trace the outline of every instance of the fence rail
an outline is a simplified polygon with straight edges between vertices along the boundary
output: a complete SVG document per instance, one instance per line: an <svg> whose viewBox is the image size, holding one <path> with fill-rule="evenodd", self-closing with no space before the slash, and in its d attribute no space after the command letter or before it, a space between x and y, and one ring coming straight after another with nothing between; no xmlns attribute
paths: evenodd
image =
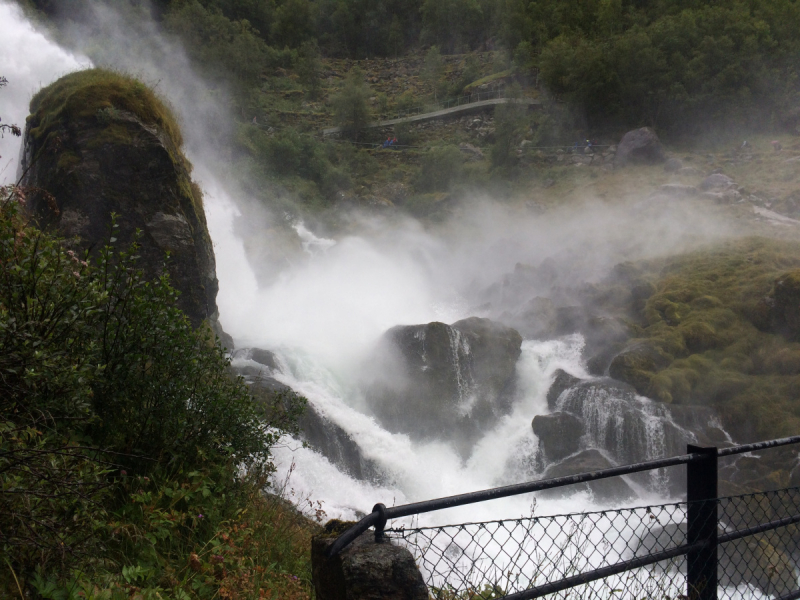
<svg viewBox="0 0 800 600"><path fill-rule="evenodd" d="M519 600L546 596L562 598L649 598L705 600L750 598L787 600L800 597L800 527L800 487L725 498L717 498L717 458L800 443L800 436L770 441L719 449L689 446L685 455L576 475L514 485L389 508L377 503L372 512L340 536L330 548L329 555L335 555L371 526L377 539L387 536L408 547L416 557L433 598L443 600L500 598ZM556 516L535 517L412 529L385 527L388 520L484 501L683 464L687 464L687 500L682 503Z"/></svg>

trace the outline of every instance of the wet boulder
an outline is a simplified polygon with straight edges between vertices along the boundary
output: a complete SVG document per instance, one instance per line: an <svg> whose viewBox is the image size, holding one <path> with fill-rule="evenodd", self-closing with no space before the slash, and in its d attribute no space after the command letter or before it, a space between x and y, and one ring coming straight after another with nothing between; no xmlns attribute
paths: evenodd
<svg viewBox="0 0 800 600"><path fill-rule="evenodd" d="M633 499L636 495L632 488L620 477L614 477L557 488L543 492L542 495L549 497L568 495L578 491L589 490L596 500L603 502L624 502ZM617 466L596 449L589 449L583 451L547 468L542 475L542 479L550 479L602 470Z"/></svg>
<svg viewBox="0 0 800 600"><path fill-rule="evenodd" d="M548 464L562 459L578 451L580 444L580 439L584 432L584 424L581 419L569 413L563 412L556 412L551 414L535 416L532 422L533 433L538 437L541 449L544 455L543 460Z"/></svg>
<svg viewBox="0 0 800 600"><path fill-rule="evenodd" d="M580 382L581 380L561 369L556 369L555 376L553 382L548 390L546 398L548 406L551 410L555 410L559 398L563 392L571 388Z"/></svg>
<svg viewBox="0 0 800 600"><path fill-rule="evenodd" d="M120 248L129 247L140 230L138 254L146 276L152 279L168 273L172 287L181 292L176 301L195 327L205 322L220 335L216 299L218 289L214 253L206 222L201 191L191 178L191 166L181 151L181 134L173 116L164 104L142 82L98 68L66 75L34 96L26 128L21 169L24 174L21 184L34 190L28 197L27 208L40 227L53 230L70 239L75 250L97 253L111 240ZM112 231L112 214L116 214L116 228Z"/></svg>
<svg viewBox="0 0 800 600"><path fill-rule="evenodd" d="M521 351L522 338L516 330L491 320L472 317L449 325L437 322L420 325L396 326L385 333L365 370L367 374L363 383L369 407L379 421L389 430L406 433L417 439L434 439L452 441L463 456L469 455L472 444L510 408L510 393L514 379L516 363Z"/></svg>
<svg viewBox="0 0 800 600"><path fill-rule="evenodd" d="M428 589L410 551L393 544L386 538L377 543L372 532L364 533L333 558L328 556L328 551L336 539L351 523L333 521L326 524L325 532L312 538L311 556L312 560L312 579L316 596L320 600L429 600Z"/></svg>
<svg viewBox="0 0 800 600"><path fill-rule="evenodd" d="M656 133L650 127L644 127L626 133L618 144L614 160L615 166L624 166L628 164L656 164L666 161L665 151Z"/></svg>
<svg viewBox="0 0 800 600"><path fill-rule="evenodd" d="M632 386L606 377L581 380L561 372L557 376L548 396L552 412L550 417L567 413L578 421L569 423L573 432L582 431L577 449L574 445L564 447L568 440L551 434L546 419L538 425L545 435L539 435L537 461L540 467L548 467L559 461L558 451L569 449L573 451L596 449L617 464L628 464L685 453L687 444L714 445L721 447L730 445L730 439L722 429L720 416L711 408L691 406L673 406L640 397ZM685 474L681 468L671 468L660 472L631 475L631 479L645 486L656 486L661 491L680 493L685 483ZM561 430L566 432L566 422Z"/></svg>

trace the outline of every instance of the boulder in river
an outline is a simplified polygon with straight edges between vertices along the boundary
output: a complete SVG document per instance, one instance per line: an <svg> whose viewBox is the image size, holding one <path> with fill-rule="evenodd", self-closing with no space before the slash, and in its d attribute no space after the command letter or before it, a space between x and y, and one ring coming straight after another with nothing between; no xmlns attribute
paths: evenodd
<svg viewBox="0 0 800 600"><path fill-rule="evenodd" d="M566 412L559 412L535 416L532 422L533 433L538 437L546 462L551 463L562 459L578 451L580 444L580 439L584 432L584 422L576 416Z"/></svg>
<svg viewBox="0 0 800 600"><path fill-rule="evenodd" d="M575 452L595 449L617 464L628 464L685 453L687 444L727 446L731 440L720 426L720 419L714 410L708 407L672 406L640 397L632 386L606 377L581 380L559 370L548 395L548 404L553 412L549 415L537 416L534 420L534 431L539 439L538 466L549 469L571 459ZM681 492L685 483L684 471L678 467L656 472L633 475L630 479L643 485L656 487L658 491ZM560 415L570 415L569 421Z"/></svg>
<svg viewBox="0 0 800 600"><path fill-rule="evenodd" d="M418 439L434 439L453 442L463 457L469 455L472 444L510 408L509 394L514 380L516 363L521 351L522 338L516 330L491 320L472 317L449 325L437 322L420 325L398 326L387 331L366 371L370 374L364 385L369 407L383 426L392 431L406 433Z"/></svg>
<svg viewBox="0 0 800 600"><path fill-rule="evenodd" d="M636 495L632 488L620 477L611 478L557 488L541 493L546 496L555 496L571 494L579 490L590 490L597 501L618 502L624 502L633 499ZM548 479L568 476L611 468L617 466L596 449L588 449L570 457L563 461L547 468L543 474L541 479Z"/></svg>

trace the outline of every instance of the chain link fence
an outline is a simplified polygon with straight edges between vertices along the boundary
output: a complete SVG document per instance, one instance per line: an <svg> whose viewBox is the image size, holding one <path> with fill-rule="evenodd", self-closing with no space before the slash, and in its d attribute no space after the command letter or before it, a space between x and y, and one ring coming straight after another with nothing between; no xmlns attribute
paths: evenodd
<svg viewBox="0 0 800 600"><path fill-rule="evenodd" d="M535 503L530 517L435 527L386 529L385 534L413 553L427 583L431 597L440 600L488 600L573 578L597 576L597 569L613 570L616 565L630 569L553 593L542 593L530 597L568 598L685 600L687 596L687 563L694 561L694 568L702 570L709 551L685 554L692 540L687 540L687 517L691 510L687 501L663 505L550 516L535 516ZM799 590L800 530L796 521L800 519L800 487L706 501L698 514L710 522L717 521L717 575L718 597L732 600L781 598ZM642 567L641 563L671 554L675 555Z"/></svg>

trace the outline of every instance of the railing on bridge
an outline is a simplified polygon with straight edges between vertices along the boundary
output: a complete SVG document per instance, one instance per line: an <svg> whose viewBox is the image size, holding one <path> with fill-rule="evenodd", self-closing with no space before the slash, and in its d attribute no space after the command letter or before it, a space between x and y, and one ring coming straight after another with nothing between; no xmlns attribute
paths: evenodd
<svg viewBox="0 0 800 600"><path fill-rule="evenodd" d="M717 459L800 442L800 436L721 449L690 446L686 455L571 476L527 483L388 508L381 504L338 538L329 551L334 556L370 527L374 527L376 538L390 537L413 552L433 598L443 600L530 599L544 596L562 598L713 600L718 598L790 600L800 598L800 487L722 498L717 497ZM442 509L683 464L687 466L687 501L654 506L541 517L531 517L433 527L386 528L386 521Z"/></svg>
<svg viewBox="0 0 800 600"><path fill-rule="evenodd" d="M439 102L430 103L398 111L392 114L395 116L387 116L386 120L391 120L397 118L402 118L419 114L434 112L450 108L482 101L494 99L502 97L502 90L489 90L491 91L476 92L471 94L465 95Z"/></svg>

